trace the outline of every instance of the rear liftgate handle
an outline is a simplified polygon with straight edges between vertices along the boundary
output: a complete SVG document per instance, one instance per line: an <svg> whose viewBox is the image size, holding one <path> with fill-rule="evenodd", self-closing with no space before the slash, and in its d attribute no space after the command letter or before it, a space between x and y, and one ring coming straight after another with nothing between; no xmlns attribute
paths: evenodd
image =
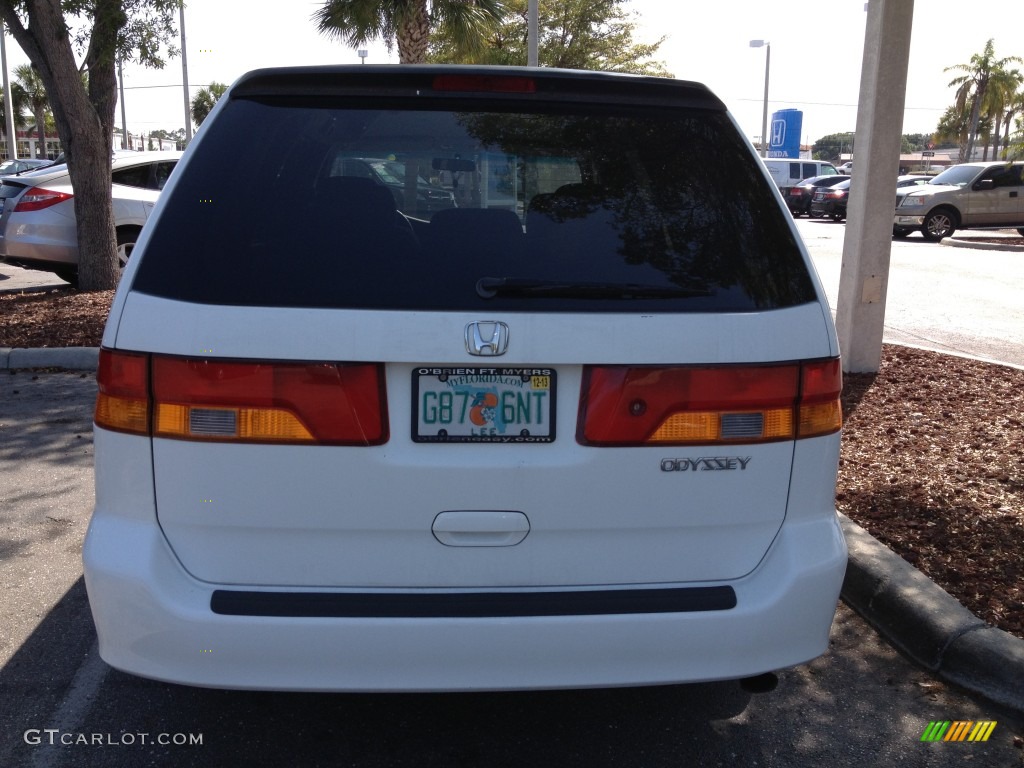
<svg viewBox="0 0 1024 768"><path fill-rule="evenodd" d="M530 530L529 520L524 513L513 511L468 510L466 511L446 511L437 515L432 526L432 531L436 539L443 545L457 547L501 547L514 546L524 540Z"/></svg>

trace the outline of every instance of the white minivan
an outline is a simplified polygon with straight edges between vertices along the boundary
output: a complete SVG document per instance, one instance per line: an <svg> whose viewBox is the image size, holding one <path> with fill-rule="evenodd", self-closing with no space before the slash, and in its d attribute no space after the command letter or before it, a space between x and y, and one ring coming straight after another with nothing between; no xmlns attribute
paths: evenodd
<svg viewBox="0 0 1024 768"><path fill-rule="evenodd" d="M790 158L767 158L762 160L772 178L780 188L791 186L804 179L819 176L838 174L837 170L832 163L826 161Z"/></svg>
<svg viewBox="0 0 1024 768"><path fill-rule="evenodd" d="M84 546L85 578L103 660L132 674L192 685L271 690L414 691L599 687L749 678L805 662L825 652L848 557L834 502L842 416L839 348L827 300L792 220L723 103L702 85L677 80L542 68L360 66L257 70L231 86L186 152L126 267L103 338L95 422L96 505ZM397 188L349 171L345 159L394 157L404 174ZM456 192L457 206L428 210L420 193L425 184Z"/></svg>

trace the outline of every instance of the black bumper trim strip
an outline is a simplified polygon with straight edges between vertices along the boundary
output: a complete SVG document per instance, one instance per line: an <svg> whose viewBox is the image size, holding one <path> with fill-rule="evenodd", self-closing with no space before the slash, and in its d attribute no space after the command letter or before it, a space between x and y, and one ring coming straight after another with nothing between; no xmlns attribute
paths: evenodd
<svg viewBox="0 0 1024 768"><path fill-rule="evenodd" d="M211 611L221 615L318 618L473 618L673 613L730 610L738 604L732 586L708 587L543 592L433 593L342 593L215 590L211 598Z"/></svg>

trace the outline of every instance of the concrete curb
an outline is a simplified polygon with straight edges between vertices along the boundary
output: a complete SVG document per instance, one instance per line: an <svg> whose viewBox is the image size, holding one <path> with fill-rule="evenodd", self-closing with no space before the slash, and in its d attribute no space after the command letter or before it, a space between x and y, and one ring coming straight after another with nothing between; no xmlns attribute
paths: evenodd
<svg viewBox="0 0 1024 768"><path fill-rule="evenodd" d="M1024 712L1024 641L984 623L936 584L844 515L839 514L849 551L849 562L841 594L844 601L860 614L894 646L914 661L940 677L999 704ZM16 349L0 348L0 369L39 368L96 369L99 349L89 348Z"/></svg>
<svg viewBox="0 0 1024 768"><path fill-rule="evenodd" d="M95 347L66 347L62 348L0 348L0 369L59 368L74 370L97 370L99 349Z"/></svg>
<svg viewBox="0 0 1024 768"><path fill-rule="evenodd" d="M987 698L996 703L1024 712L1024 641L1006 632L986 625L941 588L847 517L839 515L849 550L849 562L841 597L903 653L941 678Z"/></svg>
<svg viewBox="0 0 1024 768"><path fill-rule="evenodd" d="M946 246L973 249L986 250L992 250L1008 252L1024 252L1024 246L1008 244L1000 244L973 242L968 239L958 239L954 237L944 239L939 243Z"/></svg>

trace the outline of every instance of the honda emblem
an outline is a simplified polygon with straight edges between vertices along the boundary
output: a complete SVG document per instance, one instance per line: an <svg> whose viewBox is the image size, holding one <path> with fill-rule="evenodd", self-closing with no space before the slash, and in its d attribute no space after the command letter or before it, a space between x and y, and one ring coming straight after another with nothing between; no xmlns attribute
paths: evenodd
<svg viewBox="0 0 1024 768"><path fill-rule="evenodd" d="M505 323L493 321L479 321L470 323L466 326L465 337L466 348L468 353L477 356L499 356L504 354L507 350L509 338L509 328Z"/></svg>

